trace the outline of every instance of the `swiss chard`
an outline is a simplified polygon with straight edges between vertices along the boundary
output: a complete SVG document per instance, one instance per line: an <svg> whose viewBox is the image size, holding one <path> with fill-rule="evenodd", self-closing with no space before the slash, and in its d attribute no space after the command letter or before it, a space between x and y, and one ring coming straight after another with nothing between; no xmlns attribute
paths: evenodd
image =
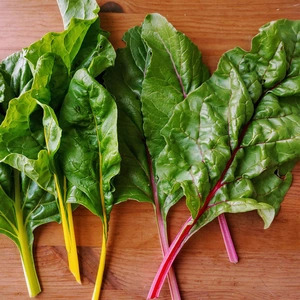
<svg viewBox="0 0 300 300"><path fill-rule="evenodd" d="M208 81L205 69L198 67L192 48L188 48L180 33L172 34L171 26L160 16L156 14L147 16L142 26L131 29L124 36L127 47L118 51L115 67L107 71L104 82L117 99L119 111L119 137L122 160L121 174L116 178L116 200L122 201L128 198L142 201L155 202L160 232L164 232L167 212L183 195L191 214L168 250L168 243L162 244L166 255L149 293L149 299L157 296L176 256L190 236L217 216L225 236L227 231L223 212L244 212L256 209L264 221L266 228L271 224L291 183L291 170L299 157L299 105L296 101L299 93L299 66L296 46L299 23L282 20L263 27L259 35L253 39L252 49L248 52L238 48L226 53L221 59L217 70ZM226 242L228 252L233 261L237 260L235 250Z"/></svg>
<svg viewBox="0 0 300 300"><path fill-rule="evenodd" d="M12 157L10 151L17 147L22 150L22 146L31 145L34 149L38 143L37 139L30 142L30 137L23 135L24 131L20 130L26 119L22 118L17 109L21 107L17 105L19 99L23 97L28 100L31 94L25 91L31 86L32 80L32 76L27 64L20 52L9 57L2 62L1 69L3 75L1 83L5 88L3 95L2 108L4 112L5 118L1 125L0 134L1 153L0 174L0 232L6 235L15 242L20 252L23 267L29 295L32 297L37 295L41 290L35 267L32 250L34 237L33 232L35 228L46 223L60 220L59 214L54 196L43 189L31 178L27 176L30 166L25 166L19 156ZM9 123L14 120L15 128L9 128ZM26 99L23 104L23 111L26 106ZM32 119L32 129L36 125ZM30 133L39 135L36 130ZM20 98L12 99L20 94ZM29 104L28 111L33 107ZM6 109L9 103L9 110ZM13 139L17 139L16 144Z"/></svg>
<svg viewBox="0 0 300 300"><path fill-rule="evenodd" d="M72 207L82 203L96 214L102 217L104 226L102 261L95 289L95 300L100 291L104 264L107 236L107 224L112 202L110 179L118 172L118 147L115 128L116 118L116 110L114 102L108 93L94 78L114 62L115 52L107 38L107 34L100 28L99 7L96 1L71 1L57 0L63 18L65 30L59 33L50 32L41 39L2 62L0 73L0 103L3 122L0 127L0 162L9 166L29 178L38 187L49 193L49 197L56 199L60 214L68 257L70 269L78 282L80 277L72 215ZM79 136L67 125L69 120L65 113L69 108L64 105L68 103L73 104L84 99L88 100L75 107L77 114L72 116L79 122L75 125L82 129L86 124L90 131L82 134L90 134L94 129L97 133L92 141L92 134L88 137L92 146L98 146L98 164L93 165L97 172L93 190L88 181L85 186L74 180L76 174L70 174L70 165L62 158L66 158L73 163L81 161L82 157L71 147L64 145L60 150L62 134L64 142L69 139L73 141ZM79 109L81 104L93 107L94 118ZM81 89L82 94L90 90L90 97L86 98L77 90L83 80L86 89ZM75 134L71 138L68 132L63 132L56 117L59 116L64 128ZM8 180L4 174L0 170L4 181ZM111 149L105 150L109 144ZM8 201L6 196L4 203Z"/></svg>
<svg viewBox="0 0 300 300"><path fill-rule="evenodd" d="M204 81L208 78L208 71L202 62L201 54L198 49L185 35L178 31L163 17L157 14L148 15L141 27L132 28L124 36L127 47L118 50L117 58L115 66L107 71L104 78L106 87L116 98L119 116L118 127L120 150L122 156L121 171L115 180L116 190L114 194L116 201L120 202L129 199L153 203L158 225L160 241L163 253L168 252L168 238L166 232L166 218L169 208L179 200L183 194L179 191L173 193L165 194L161 189L157 180L156 161L165 143L159 132L167 122L173 111L175 106L183 100ZM181 299L178 289L174 272L172 270L169 275L170 290L172 299Z"/></svg>
<svg viewBox="0 0 300 300"><path fill-rule="evenodd" d="M40 75L37 81L37 88L40 98L42 93L41 86L43 82L49 88L44 90L45 94L41 96L47 98L50 90L50 100L49 104L56 112L59 116L62 102L67 92L71 79L76 71L85 67L93 77L98 76L102 71L114 62L115 54L113 47L108 41L105 34L100 27L100 23L98 15L99 7L95 1L87 1L83 2L73 1L58 1L64 24L65 30L60 33L51 32L47 34L40 40L30 46L26 51L25 57L29 62L31 67L36 73ZM66 244L69 257L69 266L77 281L80 281L80 276L77 255L76 245L72 217L72 204L63 199L63 195L67 195L65 180L63 175L55 181L58 193L59 204L62 215L62 221ZM59 170L57 161L55 170Z"/></svg>
<svg viewBox="0 0 300 300"><path fill-rule="evenodd" d="M177 105L171 118L161 132L167 144L157 160L157 173L162 182L164 193L172 193L178 189L183 190L191 216L184 225L172 243L168 253L164 258L148 295L150 299L157 297L168 270L179 251L192 234L222 213L227 212L233 213L257 210L264 221L266 228L270 225L291 183L291 169L300 157L300 104L299 100L300 84L300 74L298 48L300 25L299 21L280 20L263 26L252 42L252 48L249 52L236 48L224 54L220 60L217 69L209 80L187 97L185 101Z"/></svg>
<svg viewBox="0 0 300 300"><path fill-rule="evenodd" d="M36 227L54 221L59 221L59 214L54 196L42 189L33 181L23 173L1 162L0 167L0 233L4 234L10 238L17 246L19 250L29 295L31 297L36 296L41 290L35 267L33 255L33 243L34 237L33 232Z"/></svg>
<svg viewBox="0 0 300 300"><path fill-rule="evenodd" d="M61 127L65 133L63 137L60 152L60 156L62 167L67 178L77 190L71 194L69 201L80 204L86 207L97 216L101 217L103 225L102 247L99 268L94 291L93 299L99 299L105 263L109 216L113 205L113 198L112 193L113 189L111 181L114 176L119 173L120 163L120 158L118 150L117 129L117 108L113 98L104 87L97 82L86 70L82 69L77 71L71 81L68 93L65 99L61 110L60 121Z"/></svg>

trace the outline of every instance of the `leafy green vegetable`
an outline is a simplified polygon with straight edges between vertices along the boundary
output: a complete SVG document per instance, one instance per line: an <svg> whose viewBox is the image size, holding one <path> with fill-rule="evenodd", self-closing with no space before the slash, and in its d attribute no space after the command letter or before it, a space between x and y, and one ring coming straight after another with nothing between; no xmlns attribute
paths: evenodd
<svg viewBox="0 0 300 300"><path fill-rule="evenodd" d="M30 297L36 296L41 290L35 267L33 256L33 241L34 239L33 232L35 228L48 222L59 221L59 215L55 199L52 195L43 190L23 173L11 168L5 164L1 163L0 168L0 232L8 236L17 246L20 252L25 277Z"/></svg>
<svg viewBox="0 0 300 300"><path fill-rule="evenodd" d="M39 189L43 189L51 199L56 199L64 234L70 269L78 282L80 277L72 215L72 208L80 204L84 205L103 219L104 231L102 261L95 289L96 298L100 290L106 249L108 216L113 205L110 180L118 171L119 160L116 133L116 108L113 100L108 93L94 78L115 62L115 52L107 37L107 33L101 29L98 15L99 7L96 1L75 1L57 0L63 18L65 30L59 33L50 32L21 52L14 54L2 62L0 69L0 118L2 122L0 128L0 163L9 165L14 172L19 172L32 181ZM86 122L92 122L86 126L94 128L97 133L93 142L89 134L90 146L99 145L97 157L98 165L92 165L98 173L90 180L95 180L93 190L88 181L83 184L76 178L75 174L70 174L70 165L63 158L78 164L82 159L74 149L63 145L60 152L61 138L73 140L78 132L70 129L73 125L66 125L70 120L64 114L67 110L65 103L75 104L80 99L91 100L94 115L94 119L85 114L79 117L78 121L83 123L75 125L84 128ZM86 88L82 92L90 91L90 98L85 98L74 89L81 79L85 82ZM64 126L69 132L63 132L57 119L59 115ZM8 180L1 170L3 184ZM89 161L85 171L89 172ZM33 238L27 238L31 244ZM70 132L75 135L70 138ZM35 288L35 295L39 290ZM4 201L9 201L7 196Z"/></svg>
<svg viewBox="0 0 300 300"><path fill-rule="evenodd" d="M19 113L18 98L10 100L19 94L25 99L21 110L32 109L31 101L25 101L30 99L30 93L24 92L31 86L32 80L31 73L21 53L13 54L1 63L1 71L7 81L1 81L6 90L4 92L3 109L6 119L2 122L0 132L1 147L0 178L0 232L6 235L15 242L20 252L25 277L29 294L32 297L36 296L41 290L35 267L32 250L34 237L33 232L35 228L46 223L60 220L59 214L54 196L44 190L22 170L30 168L29 165L22 165L23 161L18 156L12 157L10 151L14 148L21 149L25 144L35 147L38 142L33 140L29 141L30 137L23 135L24 131L20 130L26 121L21 116L23 112ZM7 123L15 121L16 127L11 129ZM6 159L12 162L7 164L3 163ZM18 168L10 167L18 164ZM14 139L19 139L15 144ZM29 134L36 134L36 131ZM5 111L9 104L9 109Z"/></svg>
<svg viewBox="0 0 300 300"><path fill-rule="evenodd" d="M187 240L203 226L227 212L234 213L257 210L267 228L271 224L292 181L291 171L300 156L300 106L298 102L300 94L299 21L281 20L265 25L253 40L250 52L236 47L223 55L216 70L210 79L199 50L183 33L179 32L159 14L148 14L141 27L130 29L124 37L127 47L119 50L115 65L116 54L108 39L108 34L100 28L99 7L96 1L57 0L65 29L59 33L51 32L25 49L10 56L0 63L0 230L15 242L20 252L30 296L36 296L40 291L32 253L33 231L37 226L54 221L62 222L70 269L79 282L80 278L71 208L82 205L101 218L103 225L102 248L93 299L99 299L105 264L109 219L113 205L128 199L152 203L156 214L164 258L148 295L149 299L156 298L168 273L172 299L181 299L174 274L170 268L177 255ZM191 214L170 246L168 242L166 218L171 207L183 197ZM108 91L95 79L110 67L103 79ZM222 217L219 225L227 227Z"/></svg>
<svg viewBox="0 0 300 300"><path fill-rule="evenodd" d="M172 194L164 194L160 188L157 178L155 162L164 145L164 141L159 132L167 122L176 104L183 101L185 97L202 83L208 76L208 71L202 62L201 54L198 49L185 35L178 31L163 17L157 14L148 15L141 27L135 27L129 30L124 36L127 47L118 50L115 66L107 71L104 77L105 83L108 89L116 98L119 116L118 127L120 150L122 156L121 171L115 180L116 190L114 194L117 203L128 199L153 203L159 228L159 235L163 253L168 252L168 240L166 232L166 217L168 209L181 198L181 192ZM170 290L172 299L180 299L180 295L173 270L169 275Z"/></svg>
<svg viewBox="0 0 300 300"><path fill-rule="evenodd" d="M108 222L113 203L113 198L112 193L113 189L111 181L114 176L119 173L120 165L120 157L118 149L117 130L117 107L112 97L105 88L92 78L86 70L82 69L77 71L71 81L68 93L61 109L60 122L62 128L65 133L62 140L62 144L60 152L62 167L69 181L79 190L83 193L82 197L73 199L75 203L83 205L96 215L101 217L103 225L103 235L102 244L101 261L95 289L93 299L98 299L100 292L103 273L108 235Z"/></svg>
<svg viewBox="0 0 300 300"><path fill-rule="evenodd" d="M177 105L170 120L161 132L166 141L166 145L157 162L157 172L162 181L163 190L167 193L172 193L178 189L183 190L191 216L183 226L170 248L161 265L148 296L151 299L157 297L169 266L190 236L221 213L227 212L236 213L257 209L265 224L265 228L269 227L291 183L291 169L300 157L300 145L299 62L297 45L299 37L300 21L278 20L262 27L259 34L252 40L252 49L248 52L238 48L229 51L222 56L217 69L209 80L187 97L185 101Z"/></svg>

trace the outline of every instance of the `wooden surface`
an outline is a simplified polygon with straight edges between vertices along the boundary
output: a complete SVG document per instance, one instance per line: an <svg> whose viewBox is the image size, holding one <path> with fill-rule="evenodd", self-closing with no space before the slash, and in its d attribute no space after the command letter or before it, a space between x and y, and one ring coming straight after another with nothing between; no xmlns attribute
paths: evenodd
<svg viewBox="0 0 300 300"><path fill-rule="evenodd" d="M294 171L294 182L283 204L279 214L269 229L264 230L262 221L255 212L227 216L228 221L240 259L237 265L229 264L217 222L213 222L196 234L185 246L175 263L176 270L183 300L222 299L300 299L300 165ZM272 20L283 18L300 19L300 2L288 0L250 0L244 1L228 0L164 0L117 0L124 13L101 12L102 27L111 32L111 40L115 47L122 46L121 37L127 29L142 22L147 13L156 12L163 14L179 30L187 34L200 48L204 56L204 60L213 72L221 54L236 46L249 49L251 39L262 25ZM102 299L111 300L132 300L145 299L151 283L161 259L161 254L152 205L129 202L117 206L113 210L111 217L106 273L103 288ZM43 291L37 299L91 299L98 264L101 241L101 221L83 208L79 208L74 215L79 255L82 272L82 285L77 284L68 270L61 227L57 224L50 224L37 229L35 233L35 259ZM57 5L55 0L0 0L0 59L28 45L49 31L62 31L62 24ZM27 292L17 248L6 236L0 234L0 299L28 299ZM187 214L184 203L179 203L170 213L170 235L172 238L186 218ZM170 299L167 285L164 285L160 299ZM105 2L98 2L102 6Z"/></svg>

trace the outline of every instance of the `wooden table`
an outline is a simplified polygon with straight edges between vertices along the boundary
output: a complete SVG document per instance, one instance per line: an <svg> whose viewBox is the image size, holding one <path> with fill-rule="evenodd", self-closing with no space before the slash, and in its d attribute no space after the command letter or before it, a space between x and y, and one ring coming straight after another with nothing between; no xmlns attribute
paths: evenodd
<svg viewBox="0 0 300 300"><path fill-rule="evenodd" d="M195 235L185 246L175 263L183 300L223 299L282 299L293 300L300 299L300 165L294 171L294 182L286 197L279 214L270 228L264 231L262 221L255 212L227 216L228 221L240 260L238 264L229 263L224 247L217 221L211 223ZM111 32L111 40L115 47L123 46L121 38L125 31L135 25L139 25L148 13L159 12L168 18L178 30L182 31L192 39L202 51L205 62L213 72L222 53L236 46L249 49L251 39L262 25L272 20L283 18L300 19L300 2L291 0L250 0L244 1L226 0L158 0L117 0L124 13L100 12L103 28ZM151 283L162 257L159 244L152 205L133 202L127 202L114 207L111 217L107 262L102 298L108 300L132 300L145 299ZM43 291L37 299L91 299L98 264L101 240L101 221L81 206L74 214L79 255L82 274L82 285L77 284L68 270L61 227L57 224L50 224L37 229L35 233L35 259ZM30 44L49 31L62 31L62 22L55 0L0 0L0 59ZM17 248L6 236L0 234L0 299L28 299L27 291ZM173 237L186 218L187 212L183 201L173 208L169 216L170 236ZM165 283L160 299L171 299ZM98 3L103 6L104 1Z"/></svg>

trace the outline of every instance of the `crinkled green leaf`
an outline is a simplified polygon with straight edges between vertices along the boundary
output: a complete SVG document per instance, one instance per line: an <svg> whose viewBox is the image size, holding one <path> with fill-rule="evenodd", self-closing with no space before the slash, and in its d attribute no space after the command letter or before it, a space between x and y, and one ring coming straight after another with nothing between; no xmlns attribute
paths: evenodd
<svg viewBox="0 0 300 300"><path fill-rule="evenodd" d="M70 26L65 30L59 33L50 32L24 50L25 54L25 58L28 60L33 71L36 69L37 62L43 54L48 53L53 53L60 57L63 61L69 71L72 69L73 62L81 48L83 42L88 31L90 27L98 18L92 20L88 20L72 19Z"/></svg>
<svg viewBox="0 0 300 300"><path fill-rule="evenodd" d="M73 63L73 67L74 71L83 68L87 69L90 74L94 78L101 74L104 70L113 65L116 57L115 51L112 45L109 41L106 35L102 30L99 23L99 18L91 25L82 43L80 50L76 56Z"/></svg>
<svg viewBox="0 0 300 300"><path fill-rule="evenodd" d="M85 1L81 2L71 1L58 1L65 25L65 30L59 33L51 32L47 34L41 39L34 43L24 50L26 58L29 62L32 70L36 70L38 61L43 54L51 53L60 58L70 74L81 68L86 68L94 78L114 63L115 57L115 52L110 42L108 41L107 36L100 27L100 23L98 15L99 7L96 1Z"/></svg>
<svg viewBox="0 0 300 300"><path fill-rule="evenodd" d="M64 132L61 145L60 156L62 167L66 176L71 183L87 195L87 197L81 199L77 199L77 202L85 206L96 215L103 217L104 213L109 214L113 204L112 189L112 179L119 171L120 158L118 150L117 131L117 110L116 105L113 99L106 89L90 76L86 70L82 69L77 71L71 81L68 93L61 109L60 124ZM106 211L103 213L101 203L104 198Z"/></svg>
<svg viewBox="0 0 300 300"><path fill-rule="evenodd" d="M292 86L298 76L293 61L298 62L297 47L300 22L281 20L264 26L252 42L252 48L249 52L236 48L224 54L219 63L218 68L209 80L177 106L172 117L162 131L167 144L158 161L158 176L165 178L163 185L166 193L181 187L187 199L187 204L193 217L199 220L196 227L200 227L205 218L200 217L204 208L206 215L216 216L228 206L223 203L231 202L230 211L235 212L255 209L256 202L246 204L246 210L239 203L237 209L231 206L250 198L257 201L259 205L266 203L278 213L278 208L291 182L291 176L289 172L283 174L284 180L274 175L274 170L280 170L282 165L293 165L300 157L300 109L298 91L299 87L290 89L279 95L278 90L282 83L292 82ZM269 212L265 214L260 213L268 227L272 218ZM232 193L239 185L244 187L239 199Z"/></svg>
<svg viewBox="0 0 300 300"><path fill-rule="evenodd" d="M70 75L66 66L60 57L55 54L51 53L44 53L38 60L32 85L31 95L36 98L41 102L49 105L55 110L59 109L62 102L67 92L70 79Z"/></svg>
<svg viewBox="0 0 300 300"><path fill-rule="evenodd" d="M9 76L9 81L7 82L9 86L13 91L14 97L18 97L20 95L24 92L30 89L32 81L32 74L29 65L27 61L24 57L23 50L18 52L14 53L9 56L1 62L0 69L5 71Z"/></svg>
<svg viewBox="0 0 300 300"><path fill-rule="evenodd" d="M151 50L151 57L144 81L141 100L144 124L144 131L151 156L155 160L165 145L164 138L159 134L162 127L167 123L173 112L175 106L186 98L188 94L199 87L208 77L208 71L206 67L202 62L201 54L196 45L191 42L184 34L176 30L165 18L158 14L151 14L146 17L142 26L142 37Z"/></svg>
<svg viewBox="0 0 300 300"><path fill-rule="evenodd" d="M147 152L142 125L143 121L142 119L140 98L146 65L146 62L149 51L147 47L141 39L141 27L134 27L127 32L123 38L128 47L117 50L117 56L114 67L108 69L105 74L104 78L107 89L115 96L118 108L118 139L121 158L121 172L116 177L114 183L116 187L114 194L115 201L120 202L129 199L137 200L143 202L153 202L153 196L150 184L150 174L147 156ZM133 52L139 56L137 58Z"/></svg>
<svg viewBox="0 0 300 300"><path fill-rule="evenodd" d="M2 116L1 119L5 117L4 116L8 106L8 102L15 96L13 91L9 84L7 83L10 81L10 77L9 76L5 71L0 69L0 116Z"/></svg>
<svg viewBox="0 0 300 300"><path fill-rule="evenodd" d="M50 193L55 194L55 190L53 174L49 168L53 156L59 147L60 137L60 129L56 124L53 130L53 126L55 123L54 114L48 113L48 107L44 106L45 110L44 119L44 128L40 124L36 124L37 120L32 120L32 116L38 116L43 114L42 105L32 98L29 91L18 98L11 100L10 105L4 120L0 127L0 161L6 163L24 173ZM49 147L47 150L44 133L48 134L50 130L52 136L48 142Z"/></svg>
<svg viewBox="0 0 300 300"><path fill-rule="evenodd" d="M63 20L64 28L67 29L71 23L72 19L93 20L98 17L97 16L98 14L100 9L96 1L84 0L80 1L74 0L57 0L57 1L61 15Z"/></svg>
<svg viewBox="0 0 300 300"><path fill-rule="evenodd" d="M32 80L32 74L29 66L23 55L23 51L19 51L9 56L1 62L0 67L0 122L2 122L10 100L18 96L31 88Z"/></svg>
<svg viewBox="0 0 300 300"><path fill-rule="evenodd" d="M168 210L181 198L182 192L178 190L171 194L165 194L160 187L159 179L155 171L155 161L164 144L164 140L160 135L160 131L167 122L176 104L180 102L191 92L202 84L208 77L207 68L203 65L200 51L186 36L179 32L163 17L157 14L153 14L146 17L141 27L134 27L123 36L127 47L117 51L116 65L105 74L104 81L110 92L115 96L118 107L118 125L120 152L122 157L121 170L115 181L116 190L114 194L117 202L129 199L153 203L159 228L159 236L163 253L168 252L168 238L166 232L166 218ZM169 281L172 298L179 300L180 296L174 272L170 270Z"/></svg>
<svg viewBox="0 0 300 300"><path fill-rule="evenodd" d="M149 168L153 169L151 165L163 147L165 141L160 135L160 131L168 120L176 104L182 101L188 94L201 85L208 77L208 69L203 65L201 54L197 47L183 34L178 31L163 17L157 14L147 16L141 27L135 27L129 30L124 36L126 48L118 50L116 63L114 67L108 70L105 76L105 83L111 93L115 96L119 110L119 139L122 158L121 173L116 178L116 198L122 201L129 198L141 201L153 201ZM173 195L167 195L162 192L158 182L154 183L158 187L159 198L164 199L160 202L166 207L164 214L180 197L178 191ZM151 156L147 158L148 146ZM140 110L142 104L142 115Z"/></svg>

